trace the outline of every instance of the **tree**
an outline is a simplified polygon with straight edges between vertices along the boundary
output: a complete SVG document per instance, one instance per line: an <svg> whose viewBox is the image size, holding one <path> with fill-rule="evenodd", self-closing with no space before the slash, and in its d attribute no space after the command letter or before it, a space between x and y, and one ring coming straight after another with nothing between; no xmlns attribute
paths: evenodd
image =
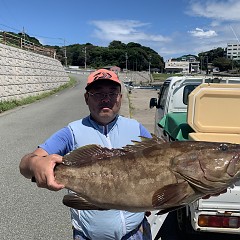
<svg viewBox="0 0 240 240"><path fill-rule="evenodd" d="M212 63L213 63L214 66L219 68L220 71L227 71L228 69L232 69L232 62L231 60L224 57L217 57L219 58L215 58Z"/></svg>
<svg viewBox="0 0 240 240"><path fill-rule="evenodd" d="M75 44L62 47L56 46L52 46L56 51L56 55L58 60L60 60L62 64L65 64L65 54L66 52L67 61L68 65L72 65L82 67L85 65L85 59L88 66L89 67L97 68L116 65L123 69L126 67L126 53L128 57L128 69L141 71L144 70L148 70L149 64L151 62L151 68L159 68L164 65L163 58L156 52L152 49L148 47L143 46L138 43L130 42L126 44L119 41L115 40L110 43L108 47L103 47L95 46L90 43L82 44ZM26 38L40 44L38 40L29 36L25 34ZM21 33L17 34L21 36Z"/></svg>
<svg viewBox="0 0 240 240"><path fill-rule="evenodd" d="M108 47L109 49L113 48L124 49L126 48L126 44L125 44L120 41L117 41L115 40L111 42L110 43Z"/></svg>
<svg viewBox="0 0 240 240"><path fill-rule="evenodd" d="M199 57L198 60L203 59L207 57L208 58L208 62L211 63L212 63L214 59L221 57L224 57L224 49L220 47L218 47L218 48L210 50L211 51L203 52L199 53L198 56Z"/></svg>

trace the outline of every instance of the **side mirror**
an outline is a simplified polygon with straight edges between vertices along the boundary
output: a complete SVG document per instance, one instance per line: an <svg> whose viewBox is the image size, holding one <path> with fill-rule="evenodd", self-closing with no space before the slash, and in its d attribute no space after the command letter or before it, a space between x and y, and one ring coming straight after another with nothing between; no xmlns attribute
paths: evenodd
<svg viewBox="0 0 240 240"><path fill-rule="evenodd" d="M157 106L157 98L151 98L150 100L150 104L149 105L150 109Z"/></svg>

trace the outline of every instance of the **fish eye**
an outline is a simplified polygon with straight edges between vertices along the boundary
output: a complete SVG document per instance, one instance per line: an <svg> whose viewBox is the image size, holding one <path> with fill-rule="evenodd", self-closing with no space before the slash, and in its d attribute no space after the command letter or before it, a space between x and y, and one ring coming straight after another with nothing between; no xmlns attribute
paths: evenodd
<svg viewBox="0 0 240 240"><path fill-rule="evenodd" d="M219 150L226 151L228 150L228 146L225 144L221 144L219 148L221 149Z"/></svg>

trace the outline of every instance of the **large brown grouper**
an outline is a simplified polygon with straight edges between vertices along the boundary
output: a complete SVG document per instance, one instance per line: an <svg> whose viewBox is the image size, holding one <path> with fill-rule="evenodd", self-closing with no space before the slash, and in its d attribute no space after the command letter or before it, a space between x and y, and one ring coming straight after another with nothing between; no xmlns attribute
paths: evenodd
<svg viewBox="0 0 240 240"><path fill-rule="evenodd" d="M132 145L128 145L122 149L110 149L95 145L88 145L75 150L63 157L63 164L58 165L55 169L55 176L58 183L64 184L66 188L72 190L75 194L66 195L63 200L64 204L70 207L82 210L90 209L94 210L109 209L114 209L125 210L134 212L160 209L166 211L186 205L206 195L220 192L230 186L240 178L240 145L235 144L211 142L193 142L189 141L179 142L164 142L154 136L152 139L145 139Z"/></svg>

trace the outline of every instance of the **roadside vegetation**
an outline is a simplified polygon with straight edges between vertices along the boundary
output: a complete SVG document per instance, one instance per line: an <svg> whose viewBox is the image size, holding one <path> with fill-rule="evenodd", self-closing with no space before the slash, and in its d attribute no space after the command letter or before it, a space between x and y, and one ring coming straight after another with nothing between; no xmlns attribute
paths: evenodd
<svg viewBox="0 0 240 240"><path fill-rule="evenodd" d="M151 72L164 72L164 58L152 49L135 42L130 42L126 44L120 41L113 40L107 47L96 46L90 43L80 44L74 44L63 47L59 46L42 45L37 38L24 34L24 40L32 43L36 45L42 46L48 49L55 50L57 58L64 66L77 66L84 69L86 65L89 68L100 68L108 66L117 66L123 69L127 69L133 71L148 71L151 65ZM205 71L211 70L209 68L215 67L219 68L220 72L240 73L240 60L229 59L225 48L218 47L205 52L201 52L196 55L192 55L200 62L200 70ZM6 32L12 36L23 39L23 34L20 33ZM172 60L181 60L189 55L185 55L177 58L173 58ZM3 38L1 34L5 33L0 31L0 43ZM13 45L13 42L9 40L7 44Z"/></svg>
<svg viewBox="0 0 240 240"><path fill-rule="evenodd" d="M73 86L76 84L76 80L73 78L71 76L69 82L51 91L35 96L29 96L29 97L17 100L5 101L1 101L0 104L0 113L13 109L17 107L32 103L52 95L65 89Z"/></svg>
<svg viewBox="0 0 240 240"><path fill-rule="evenodd" d="M181 76L184 74L173 74L159 73L153 73L152 76L153 81L156 82L164 82L168 77L175 76Z"/></svg>
<svg viewBox="0 0 240 240"><path fill-rule="evenodd" d="M129 104L129 113L131 119L133 117L133 113L134 109L131 99L131 94L128 93L127 96Z"/></svg>

